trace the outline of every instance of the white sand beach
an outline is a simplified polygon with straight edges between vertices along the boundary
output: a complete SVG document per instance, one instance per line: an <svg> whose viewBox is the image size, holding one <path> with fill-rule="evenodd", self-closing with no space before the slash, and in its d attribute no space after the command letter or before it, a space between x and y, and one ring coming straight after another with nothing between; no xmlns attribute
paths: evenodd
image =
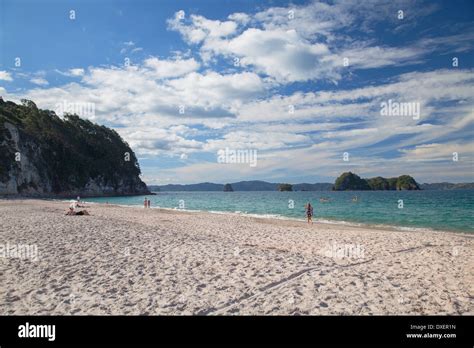
<svg viewBox="0 0 474 348"><path fill-rule="evenodd" d="M99 204L89 205L90 216L64 216L68 203L42 200L0 200L0 245L4 248L0 258L0 315L72 314L77 315L123 314L138 315L321 315L441 314L458 315L474 314L473 235L446 232L406 231L316 223L310 226L302 222L247 217L235 214L218 214L123 207ZM37 261L30 255L13 255L11 247L19 244L37 247Z"/></svg>

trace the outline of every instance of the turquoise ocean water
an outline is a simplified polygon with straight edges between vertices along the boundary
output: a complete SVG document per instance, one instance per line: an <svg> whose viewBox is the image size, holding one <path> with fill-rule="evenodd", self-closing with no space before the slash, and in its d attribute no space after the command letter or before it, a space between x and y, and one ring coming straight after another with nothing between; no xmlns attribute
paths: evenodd
<svg viewBox="0 0 474 348"><path fill-rule="evenodd" d="M327 222L357 224L386 225L404 228L422 228L474 233L474 190L455 190L451 191L363 191L341 192L275 192L271 191L251 192L159 192L155 195L147 196L151 201L151 207L172 208L190 210L218 212L228 212L279 218L290 218L303 220L305 216L304 205L308 202L312 203L316 220ZM124 205L143 206L144 196L88 198L84 201ZM329 202L319 202L322 197L328 198ZM353 203L352 198L357 195L359 200ZM399 208L401 201L403 201L403 208Z"/></svg>

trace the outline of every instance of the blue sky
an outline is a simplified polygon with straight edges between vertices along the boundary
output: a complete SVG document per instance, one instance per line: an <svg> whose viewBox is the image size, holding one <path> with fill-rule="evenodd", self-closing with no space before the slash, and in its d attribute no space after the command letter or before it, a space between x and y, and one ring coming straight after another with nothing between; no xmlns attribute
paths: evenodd
<svg viewBox="0 0 474 348"><path fill-rule="evenodd" d="M32 99L38 106L62 113L61 105L79 106L79 115L116 129L131 146L139 158L144 180L149 184L239 181L256 179L272 181L303 182L333 181L341 172L351 170L365 177L411 174L420 182L452 181L457 182L474 181L474 112L474 3L470 1L241 1L46 1L0 0L0 95L9 100ZM257 165L220 163L217 153L226 148L232 150L257 151ZM382 105L389 102L414 106L407 115L382 115ZM80 106L93 104L93 112L81 112Z"/></svg>

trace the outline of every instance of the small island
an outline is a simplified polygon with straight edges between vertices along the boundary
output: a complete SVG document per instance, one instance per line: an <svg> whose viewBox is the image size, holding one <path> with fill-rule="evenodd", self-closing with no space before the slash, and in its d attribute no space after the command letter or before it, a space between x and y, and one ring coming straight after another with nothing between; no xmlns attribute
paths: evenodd
<svg viewBox="0 0 474 348"><path fill-rule="evenodd" d="M292 186L291 184L283 183L278 185L278 191L282 192L285 191L293 191Z"/></svg>
<svg viewBox="0 0 474 348"><path fill-rule="evenodd" d="M345 172L337 178L333 187L333 191L341 191L364 190L420 190L420 187L413 177L406 175L398 176L400 177L384 178L379 176L374 178L364 179L359 177L358 175L351 172Z"/></svg>
<svg viewBox="0 0 474 348"><path fill-rule="evenodd" d="M234 191L231 184L228 183L224 185L223 191L226 192L232 192Z"/></svg>

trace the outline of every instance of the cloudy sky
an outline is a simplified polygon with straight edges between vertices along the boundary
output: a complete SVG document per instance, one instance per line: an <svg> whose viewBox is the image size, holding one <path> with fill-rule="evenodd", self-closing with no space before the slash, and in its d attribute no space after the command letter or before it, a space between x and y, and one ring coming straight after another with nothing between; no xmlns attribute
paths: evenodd
<svg viewBox="0 0 474 348"><path fill-rule="evenodd" d="M474 1L439 1L265 1L240 0L164 1L125 0L119 1L48 1L0 0L0 95L9 100L31 99L40 107L63 112L59 105L93 105L93 112L84 112L81 116L113 128L129 143L138 156L144 179L148 184L189 183L208 181L221 183L256 179L277 182L331 182L342 172L351 170L365 177L410 174L419 182L474 182ZM225 148L257 151L257 165L219 163L216 152ZM404 115L383 113L383 104L394 106L409 103L414 108Z"/></svg>

